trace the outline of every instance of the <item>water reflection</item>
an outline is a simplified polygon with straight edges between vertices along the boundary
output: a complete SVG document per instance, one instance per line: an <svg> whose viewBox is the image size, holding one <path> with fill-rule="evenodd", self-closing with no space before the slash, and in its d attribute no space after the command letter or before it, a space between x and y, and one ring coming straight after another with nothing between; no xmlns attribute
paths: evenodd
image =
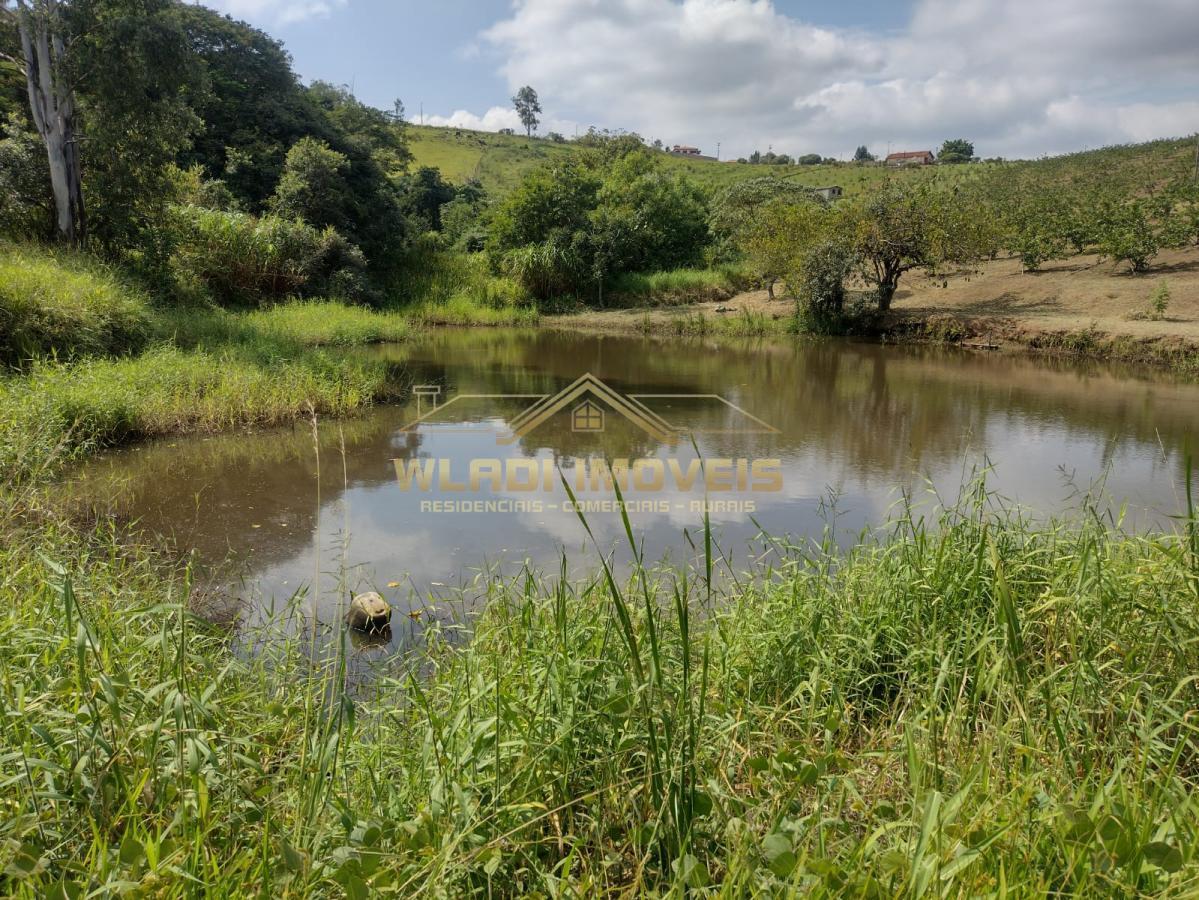
<svg viewBox="0 0 1199 900"><path fill-rule="evenodd" d="M784 479L779 493L730 492L727 499L753 499L756 513L719 512L712 515L725 550L739 560L760 526L774 534L817 535L829 524L827 498L836 496L837 525L844 536L883 518L902 490L953 495L974 467L992 463L989 485L1000 494L1044 514L1077 504L1077 491L1103 478L1113 507L1126 502L1131 527L1163 524L1182 507L1185 463L1199 417L1199 388L1160 374L1037 358L841 342L749 341L671 341L554 331L440 331L419 342L370 350L402 365L413 383L439 386L441 402L462 395L525 395L521 398L484 396L414 430L403 429L418 416L417 402L382 408L356 420L266 433L176 440L121 450L87 465L70 488L75 495L173 539L206 560L239 559L249 624L260 623L298 590L305 610L331 622L352 591L376 589L398 606L394 643L413 640L437 613L438 598L457 586L479 593L493 573L513 574L525 558L552 570L563 550L575 562L593 559L577 516L561 508L565 495L557 484L538 508L521 513L437 513L421 503L455 498L451 491L403 492L397 484L395 462L445 459L461 474L475 458L534 459L573 473L578 459L593 456L689 461L697 457L689 440L665 443L617 414L608 416L602 434L577 430L566 408L509 446L497 443L496 434L540 396L552 395L589 371L623 395L715 394L777 429L777 433L729 430L743 421L726 406L673 399L644 401L665 418L687 423L703 458L779 459ZM668 490L626 498L660 500L660 508L636 513L632 519L649 557L692 555L682 530L699 526L701 492ZM590 522L602 547L615 543L623 530L618 515L597 513ZM484 488L480 499L530 500L532 494Z"/></svg>

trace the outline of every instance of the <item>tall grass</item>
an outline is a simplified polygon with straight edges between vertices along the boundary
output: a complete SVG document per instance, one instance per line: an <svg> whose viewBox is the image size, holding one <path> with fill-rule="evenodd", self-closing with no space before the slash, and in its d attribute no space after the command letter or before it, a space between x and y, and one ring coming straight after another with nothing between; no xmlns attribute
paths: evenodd
<svg viewBox="0 0 1199 900"><path fill-rule="evenodd" d="M647 273L626 273L615 278L609 288L611 294L628 301L670 304L682 304L726 299L750 287L753 279L742 267L730 265L707 269L680 269Z"/></svg>
<svg viewBox="0 0 1199 900"><path fill-rule="evenodd" d="M435 304L426 304L410 309L407 314L415 324L427 326L535 326L539 320L539 312L532 306L495 306L479 304L468 295L455 295L443 303Z"/></svg>
<svg viewBox="0 0 1199 900"><path fill-rule="evenodd" d="M404 308L406 314L415 322L426 325L483 326L536 324L538 314L529 294L515 280L491 275L484 255L442 250L425 242L417 245L404 265L404 276L392 287L391 300Z"/></svg>
<svg viewBox="0 0 1199 900"><path fill-rule="evenodd" d="M36 356L55 353L64 358L90 354L109 354L133 352L143 347L151 334L152 312L148 297L98 261L76 254L0 244L0 365L21 364Z"/></svg>
<svg viewBox="0 0 1199 900"><path fill-rule="evenodd" d="M155 326L159 336L184 347L217 347L228 343L286 345L295 347L352 346L383 342L399 342L411 337L414 329L408 317L398 312L378 311L333 301L298 301L249 312L231 312L217 308L189 308L161 311Z"/></svg>
<svg viewBox="0 0 1199 900"><path fill-rule="evenodd" d="M288 356L273 356L257 348L236 347L188 351L164 345L135 358L91 359L69 364L40 362L24 375L0 380L0 482L27 480L85 452L134 438L190 431L215 431L237 427L274 425L294 421L314 411L342 416L367 405L393 389L386 362L308 351Z"/></svg>
<svg viewBox="0 0 1199 900"><path fill-rule="evenodd" d="M1194 717L1199 651L1199 563L1182 533L1129 537L1093 515L1067 525L1035 525L993 506L982 490L934 523L908 512L848 550L769 539L753 571L713 575L721 556L706 530L695 569L651 567L632 549L627 580L601 564L598 578L579 581L532 572L486 584L487 604L464 645L459 624L427 610L423 663L355 692L346 671L355 658L339 628L309 622L255 656L229 656L222 633L187 614L188 574L170 572L144 550L126 551L107 530L79 534L60 524L7 524L0 566L0 677L4 892L27 896L76 891L290 895L567 896L709 893L725 896L1192 896L1199 882L1199 757Z"/></svg>
<svg viewBox="0 0 1199 900"><path fill-rule="evenodd" d="M681 336L706 336L755 337L781 334L794 331L796 324L794 316L783 318L771 318L764 314L745 309L734 315L717 314L712 316L705 315L702 311L674 317L660 326L647 316L642 330L649 332L662 328L671 333Z"/></svg>

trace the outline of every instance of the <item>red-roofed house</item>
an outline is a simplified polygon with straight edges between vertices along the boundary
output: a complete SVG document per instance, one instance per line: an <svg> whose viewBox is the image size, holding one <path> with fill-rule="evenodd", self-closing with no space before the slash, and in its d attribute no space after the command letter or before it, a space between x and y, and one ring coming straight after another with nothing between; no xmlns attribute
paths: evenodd
<svg viewBox="0 0 1199 900"><path fill-rule="evenodd" d="M934 154L930 151L909 151L905 152L890 153L885 160L885 164L889 166L930 165L935 162Z"/></svg>

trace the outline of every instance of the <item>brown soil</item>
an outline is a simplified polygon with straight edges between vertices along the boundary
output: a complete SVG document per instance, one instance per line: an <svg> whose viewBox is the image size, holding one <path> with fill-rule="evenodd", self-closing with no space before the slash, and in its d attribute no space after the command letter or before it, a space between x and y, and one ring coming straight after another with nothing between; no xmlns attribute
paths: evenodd
<svg viewBox="0 0 1199 900"><path fill-rule="evenodd" d="M1017 259L1000 259L935 280L921 273L909 273L901 283L889 322L899 333L916 323L951 319L964 325L974 340L1014 341L1037 345L1036 336L1093 331L1114 338L1199 346L1199 247L1161 252L1150 271L1141 275L1126 274L1124 268L1090 255L1045 264L1040 271L1025 273ZM685 315L732 316L746 310L783 320L792 313L791 301L780 298L771 301L765 291L746 292L730 299L682 306L593 311L549 318L546 324L624 331L653 330ZM1171 297L1164 320L1146 319L1152 292L1163 281L1169 286Z"/></svg>

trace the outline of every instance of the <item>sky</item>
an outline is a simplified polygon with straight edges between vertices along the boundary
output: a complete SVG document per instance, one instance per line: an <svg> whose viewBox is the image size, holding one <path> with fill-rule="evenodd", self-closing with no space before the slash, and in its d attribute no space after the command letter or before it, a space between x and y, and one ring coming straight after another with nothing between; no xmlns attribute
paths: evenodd
<svg viewBox="0 0 1199 900"><path fill-rule="evenodd" d="M933 0L842 2L797 0L346 0L208 0L208 4L269 32L288 47L300 77L350 85L360 100L385 109L401 98L413 122L485 129L520 128L509 98L525 83L538 90L544 110L541 129L571 134L593 127L636 131L647 139L698 146L706 153L732 159L757 150L849 158L860 143L874 151L937 149L946 138L967 137L981 156L1032 157L1199 132L1199 0Z"/></svg>

